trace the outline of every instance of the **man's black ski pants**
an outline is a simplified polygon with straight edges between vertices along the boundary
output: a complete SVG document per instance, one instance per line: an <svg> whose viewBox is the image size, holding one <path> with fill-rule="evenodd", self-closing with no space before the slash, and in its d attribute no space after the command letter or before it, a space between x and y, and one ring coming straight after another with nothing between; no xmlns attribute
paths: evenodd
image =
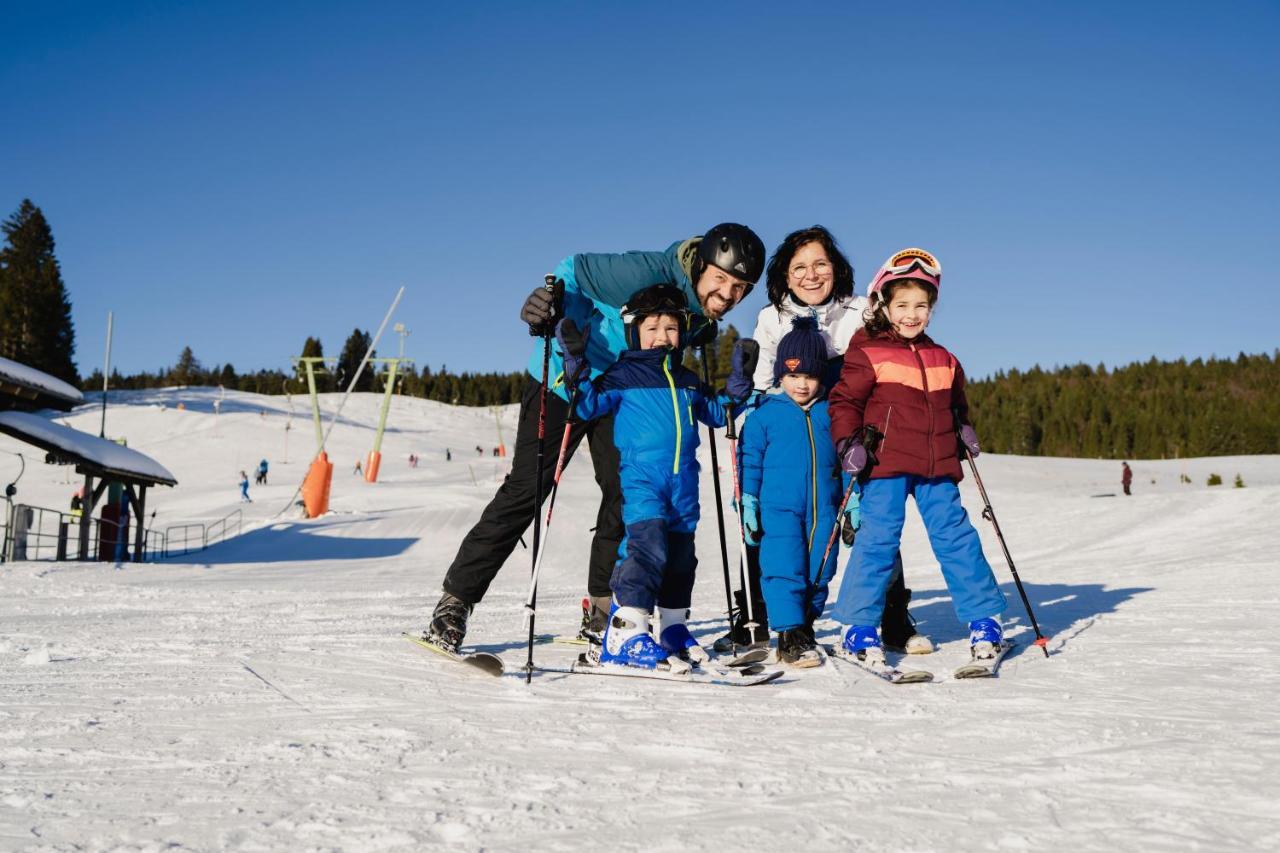
<svg viewBox="0 0 1280 853"><path fill-rule="evenodd" d="M530 379L523 393L511 471L462 543L443 581L444 591L473 606L481 601L491 583L534 518L540 383ZM588 591L592 597L610 597L609 582L623 535L621 486L619 476L620 457L613 440L613 420L611 416L586 423L574 422L566 455L570 458L585 435L602 495L590 555ZM569 404L550 390L546 396L544 465L542 471L544 500L550 496L560 445ZM562 525L572 517L559 516Z"/></svg>

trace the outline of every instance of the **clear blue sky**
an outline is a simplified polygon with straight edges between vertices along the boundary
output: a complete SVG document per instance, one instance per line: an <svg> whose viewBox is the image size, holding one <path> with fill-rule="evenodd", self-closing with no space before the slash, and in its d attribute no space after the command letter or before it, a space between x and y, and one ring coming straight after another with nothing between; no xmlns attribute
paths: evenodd
<svg viewBox="0 0 1280 853"><path fill-rule="evenodd" d="M169 366L187 344L204 364L285 368L307 335L318 335L332 355L355 326L373 331L400 283L408 287L398 318L412 329L406 353L437 369L521 370L531 343L516 314L523 297L565 254L659 248L725 219L751 224L771 250L788 231L817 222L832 228L854 262L860 290L885 256L908 244L936 251L947 270L933 333L978 376L1006 367L1270 351L1279 344L1280 192L1280 6L1275 3L555 3L4 3L0 6L0 214L6 217L28 196L49 216L73 307L81 372L101 364L107 310L117 315L113 365L125 372ZM759 289L728 317L747 335L764 300Z"/></svg>

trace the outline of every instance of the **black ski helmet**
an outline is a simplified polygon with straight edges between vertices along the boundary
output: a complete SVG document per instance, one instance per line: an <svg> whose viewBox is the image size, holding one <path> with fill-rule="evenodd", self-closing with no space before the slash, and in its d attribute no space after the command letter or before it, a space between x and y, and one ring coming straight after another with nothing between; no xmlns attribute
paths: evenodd
<svg viewBox="0 0 1280 853"><path fill-rule="evenodd" d="M721 223L707 231L698 248L698 258L705 264L713 265L732 275L748 282L747 293L760 278L765 268L765 247L760 238L748 227L734 223Z"/></svg>
<svg viewBox="0 0 1280 853"><path fill-rule="evenodd" d="M691 319L687 298L682 290L674 284L664 283L648 287L634 293L621 310L621 316L626 326L627 340L630 348L636 350L640 349L638 328L639 322L649 316L657 314L675 316L680 322L679 348L683 348L688 338Z"/></svg>

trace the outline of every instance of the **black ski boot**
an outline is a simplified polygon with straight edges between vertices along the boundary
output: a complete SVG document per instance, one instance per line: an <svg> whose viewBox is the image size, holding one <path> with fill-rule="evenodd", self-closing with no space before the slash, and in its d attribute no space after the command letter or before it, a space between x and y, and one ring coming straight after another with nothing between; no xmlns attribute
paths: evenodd
<svg viewBox="0 0 1280 853"><path fill-rule="evenodd" d="M927 654L934 650L930 639L916 630L916 624L908 609L908 604L911 597L911 590L904 587L897 588L891 587L887 598L880 631L883 646L893 651L915 654Z"/></svg>
<svg viewBox="0 0 1280 853"><path fill-rule="evenodd" d="M713 649L719 654L731 654L735 645L741 650L769 647L770 635L766 607L762 600L752 602L757 625L753 632L747 629L747 615L745 598L741 590L734 590L736 609L730 632L713 642Z"/></svg>
<svg viewBox="0 0 1280 853"><path fill-rule="evenodd" d="M458 653L466 632L468 616L473 608L445 591L442 595L433 612L430 625L423 635L424 640L454 654Z"/></svg>
<svg viewBox="0 0 1280 853"><path fill-rule="evenodd" d="M809 630L802 626L796 628L784 630L779 633L778 644L778 658L780 662L790 664L798 668L807 668L821 665L822 658L812 634Z"/></svg>
<svg viewBox="0 0 1280 853"><path fill-rule="evenodd" d="M602 644L604 631L608 623L611 600L611 596L597 597L583 597L582 604L583 616L577 639L589 645L598 647Z"/></svg>

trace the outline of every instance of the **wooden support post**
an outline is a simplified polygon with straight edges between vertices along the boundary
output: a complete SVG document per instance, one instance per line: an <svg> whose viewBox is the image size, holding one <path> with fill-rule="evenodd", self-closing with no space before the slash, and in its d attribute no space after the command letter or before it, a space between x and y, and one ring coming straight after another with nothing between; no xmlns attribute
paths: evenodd
<svg viewBox="0 0 1280 853"><path fill-rule="evenodd" d="M89 559L89 529L96 497L93 490L93 478L91 474L85 474L84 495L82 501L82 515L80 521L78 559L85 562Z"/></svg>
<svg viewBox="0 0 1280 853"><path fill-rule="evenodd" d="M144 535L146 484L139 484L139 494L135 497L132 485L128 486L130 501L135 511L134 520L136 528L133 562L142 562L144 558Z"/></svg>

